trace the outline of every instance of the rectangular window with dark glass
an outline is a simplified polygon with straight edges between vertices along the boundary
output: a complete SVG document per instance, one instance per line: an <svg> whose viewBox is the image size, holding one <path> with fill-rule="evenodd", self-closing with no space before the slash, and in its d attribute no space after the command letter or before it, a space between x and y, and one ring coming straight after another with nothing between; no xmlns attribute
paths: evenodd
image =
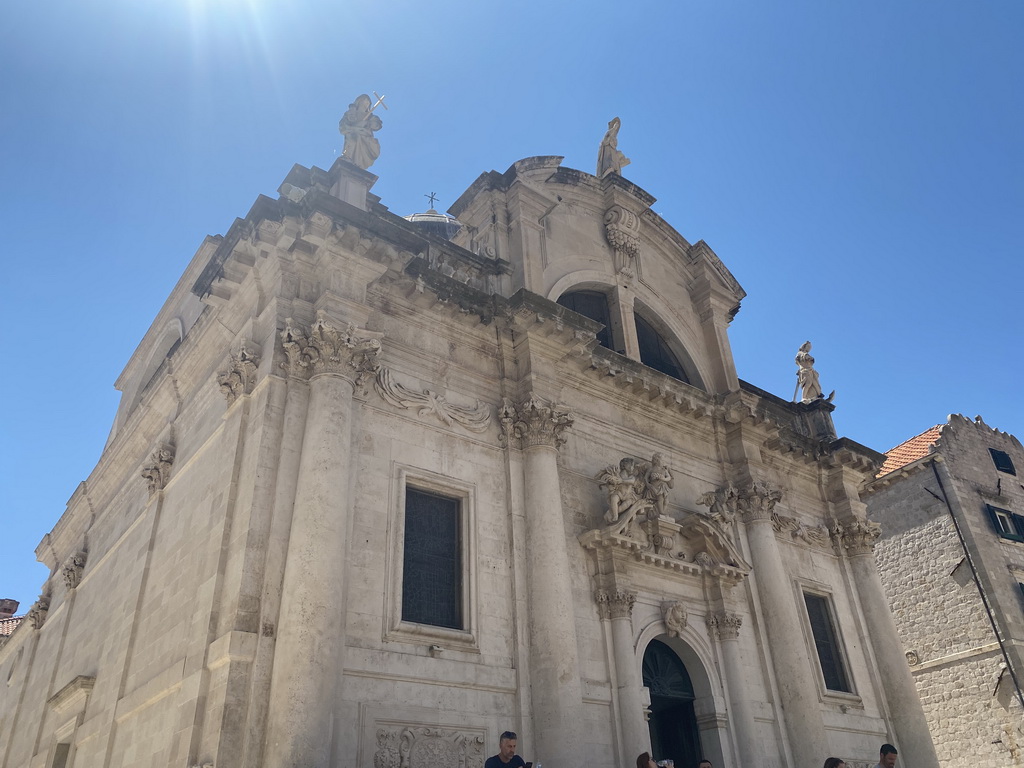
<svg viewBox="0 0 1024 768"><path fill-rule="evenodd" d="M402 588L402 621L456 629L463 629L462 600L462 568L460 522L461 515L460 500L408 487L406 491Z"/></svg>
<svg viewBox="0 0 1024 768"><path fill-rule="evenodd" d="M834 622L828 599L819 595L804 593L806 606L815 645L827 690L852 693L844 665Z"/></svg>
<svg viewBox="0 0 1024 768"><path fill-rule="evenodd" d="M1015 467L1009 455L1005 452L995 449L990 448L989 451L995 466L998 471L1012 475L1016 475Z"/></svg>

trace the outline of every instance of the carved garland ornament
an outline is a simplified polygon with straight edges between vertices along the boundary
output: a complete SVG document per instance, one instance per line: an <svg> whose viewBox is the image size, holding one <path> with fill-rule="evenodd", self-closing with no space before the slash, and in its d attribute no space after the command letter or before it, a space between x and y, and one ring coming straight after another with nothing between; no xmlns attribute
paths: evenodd
<svg viewBox="0 0 1024 768"><path fill-rule="evenodd" d="M230 404L243 395L251 394L256 382L256 375L259 362L259 357L258 353L243 343L237 353L231 353L229 368L219 373L218 382L220 390Z"/></svg>
<svg viewBox="0 0 1024 768"><path fill-rule="evenodd" d="M444 396L429 390L418 393L395 382L389 369L382 366L375 377L375 387L379 395L387 402L396 407L408 409L417 408L419 416L425 416L432 413L448 426L458 423L469 431L481 432L487 429L491 416L489 407L478 400L473 408L454 405L448 402Z"/></svg>
<svg viewBox="0 0 1024 768"><path fill-rule="evenodd" d="M150 496L164 488L169 480L175 454L173 446L165 443L151 455L151 463L142 469L141 475L147 482Z"/></svg>
<svg viewBox="0 0 1024 768"><path fill-rule="evenodd" d="M435 768L440 765L455 768L480 768L483 763L484 740L481 734L453 729L423 726L419 727L392 726L377 728L377 749L373 759L375 768Z"/></svg>
<svg viewBox="0 0 1024 768"><path fill-rule="evenodd" d="M371 332L357 329L350 323L342 330L333 325L321 309L308 335L289 318L286 319L286 326L280 335L287 360L280 365L293 377L304 378L322 373L336 373L351 379L353 372L355 389L363 390L367 377L375 375L380 367L378 360L381 349L381 341Z"/></svg>
<svg viewBox="0 0 1024 768"><path fill-rule="evenodd" d="M564 433L573 425L574 419L570 412L556 409L557 407L532 396L521 404L515 404L506 398L499 414L501 429L499 440L502 446L513 444L519 447L528 447L540 445L559 447L566 442L567 438Z"/></svg>

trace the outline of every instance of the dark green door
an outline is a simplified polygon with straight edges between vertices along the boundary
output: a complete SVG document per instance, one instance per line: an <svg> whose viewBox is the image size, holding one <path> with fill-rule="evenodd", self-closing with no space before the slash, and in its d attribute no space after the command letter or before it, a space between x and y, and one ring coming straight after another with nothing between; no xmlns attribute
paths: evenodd
<svg viewBox="0 0 1024 768"><path fill-rule="evenodd" d="M674 651L662 642L654 640L648 646L645 652L643 664L643 683L651 692L651 715L649 723L653 757L657 760L672 759L676 768L695 768L702 755L693 703L695 696L690 678L685 666Z"/></svg>

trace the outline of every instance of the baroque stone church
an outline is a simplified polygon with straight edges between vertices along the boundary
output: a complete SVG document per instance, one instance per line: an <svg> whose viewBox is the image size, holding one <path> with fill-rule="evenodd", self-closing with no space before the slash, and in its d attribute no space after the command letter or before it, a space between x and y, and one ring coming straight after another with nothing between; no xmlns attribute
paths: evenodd
<svg viewBox="0 0 1024 768"><path fill-rule="evenodd" d="M656 199L623 177L615 120L602 143L598 175L563 167L559 156L531 157L479 176L445 215L395 216L372 191L378 120L361 96L341 120L346 150L330 170L294 166L274 199L262 196L224 235L206 238L116 383L122 397L108 446L37 553L52 570L38 601L0 651L0 768L120 768L128 766L214 766L218 768L480 768L505 730L517 731L519 753L550 768L630 766L644 750L688 768L703 756L718 766L817 766L832 754L855 766L873 765L881 742L897 743L902 766L934 768L935 752L874 563L877 530L858 494L884 457L834 432L831 402L821 396L807 344L798 357L805 400L790 403L738 378L727 334L745 291L706 242L691 243L650 208Z"/></svg>

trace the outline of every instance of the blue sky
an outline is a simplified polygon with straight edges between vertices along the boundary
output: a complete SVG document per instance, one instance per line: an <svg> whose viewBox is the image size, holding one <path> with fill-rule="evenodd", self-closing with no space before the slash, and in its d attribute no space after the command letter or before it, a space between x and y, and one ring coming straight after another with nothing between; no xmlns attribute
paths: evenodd
<svg viewBox="0 0 1024 768"><path fill-rule="evenodd" d="M622 117L619 147L633 160L623 174L659 199L654 208L690 241L706 239L749 293L730 331L740 376L787 399L793 396L796 348L810 338L825 391L836 389L838 432L882 451L960 411L1024 438L1020 309L1024 166L1021 96L1024 92L1024 5L1020 0L874 2L763 0L644 2L424 2L279 0L39 0L5 4L0 13L0 251L4 264L0 311L8 342L0 437L0 510L4 534L0 594L29 606L46 576L33 551L100 456L118 401L114 381L204 236L225 232L261 193L273 196L293 163L329 168L343 144L336 123L356 94L375 90L387 95L375 191L396 214L425 210L429 191L443 210L481 173L538 153L564 155L564 165L592 172L607 120Z"/></svg>

